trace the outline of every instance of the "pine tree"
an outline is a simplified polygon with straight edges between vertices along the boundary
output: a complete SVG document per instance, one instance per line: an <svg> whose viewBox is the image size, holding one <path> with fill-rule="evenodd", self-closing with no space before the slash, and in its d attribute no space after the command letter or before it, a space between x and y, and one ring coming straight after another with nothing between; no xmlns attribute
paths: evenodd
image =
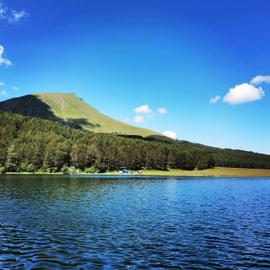
<svg viewBox="0 0 270 270"><path fill-rule="evenodd" d="M18 166L18 153L17 153L15 144L13 144L8 148L7 153L7 159L6 166L7 170L12 172L17 170Z"/></svg>

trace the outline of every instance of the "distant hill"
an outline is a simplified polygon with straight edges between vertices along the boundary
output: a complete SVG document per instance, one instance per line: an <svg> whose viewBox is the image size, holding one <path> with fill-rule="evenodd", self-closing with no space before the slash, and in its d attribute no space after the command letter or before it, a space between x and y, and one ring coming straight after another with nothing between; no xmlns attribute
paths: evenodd
<svg viewBox="0 0 270 270"><path fill-rule="evenodd" d="M123 123L105 115L86 103L79 97L72 93L42 93L38 94L28 95L7 100L0 103L0 110L10 112L17 113L25 116L36 117L53 121L68 125L72 127L78 128L80 127L90 131L101 133L113 133L127 135L137 135L146 137L147 136L156 135L159 133L149 130L136 127Z"/></svg>

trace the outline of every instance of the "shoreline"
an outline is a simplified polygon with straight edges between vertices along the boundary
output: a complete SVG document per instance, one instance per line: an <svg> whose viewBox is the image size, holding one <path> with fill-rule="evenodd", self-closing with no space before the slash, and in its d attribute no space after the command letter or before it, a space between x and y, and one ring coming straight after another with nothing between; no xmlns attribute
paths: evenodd
<svg viewBox="0 0 270 270"><path fill-rule="evenodd" d="M55 176L59 175L76 176L91 176L100 177L104 176L108 177L111 176L115 176L144 177L142 176L157 177L270 177L270 169L261 169L239 168L232 168L218 167L213 169L200 170L186 171L187 170L173 169L168 171L152 170L142 170L137 172L135 171L125 174L117 172L95 173L83 173L85 172L79 173L71 174L66 174L59 172L55 173L37 172L8 172L2 175L50 175Z"/></svg>

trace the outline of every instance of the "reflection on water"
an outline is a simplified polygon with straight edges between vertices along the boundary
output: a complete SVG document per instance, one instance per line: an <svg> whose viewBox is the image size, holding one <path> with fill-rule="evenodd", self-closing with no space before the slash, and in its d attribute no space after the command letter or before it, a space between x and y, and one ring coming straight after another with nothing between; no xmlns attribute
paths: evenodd
<svg viewBox="0 0 270 270"><path fill-rule="evenodd" d="M0 269L91 269L100 268L109 269L113 268L122 269L171 269L270 269L270 179L166 178L102 178L54 176L0 176Z"/></svg>

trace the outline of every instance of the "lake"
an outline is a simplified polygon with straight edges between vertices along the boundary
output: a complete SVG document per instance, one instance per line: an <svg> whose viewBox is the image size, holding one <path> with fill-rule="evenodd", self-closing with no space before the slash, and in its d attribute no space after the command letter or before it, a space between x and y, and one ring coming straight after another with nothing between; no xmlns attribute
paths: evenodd
<svg viewBox="0 0 270 270"><path fill-rule="evenodd" d="M270 179L249 178L158 178L106 177L102 178L82 176L8 176L0 176L0 269L147 269L227 269L270 269Z"/></svg>

